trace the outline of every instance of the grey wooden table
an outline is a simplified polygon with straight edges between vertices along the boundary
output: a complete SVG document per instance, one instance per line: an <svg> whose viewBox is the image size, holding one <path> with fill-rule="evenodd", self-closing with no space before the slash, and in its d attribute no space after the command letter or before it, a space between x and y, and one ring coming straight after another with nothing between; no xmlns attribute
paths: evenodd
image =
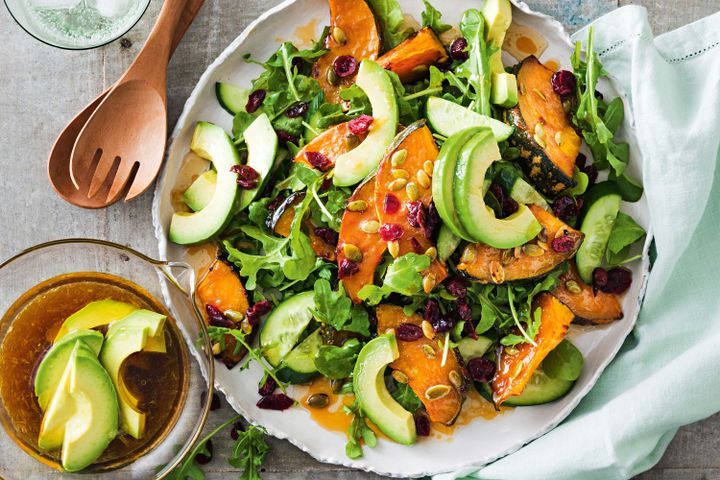
<svg viewBox="0 0 720 480"><path fill-rule="evenodd" d="M64 51L44 45L30 37L17 26L5 9L0 8L0 136L1 142L0 167L0 261L33 244L63 237L94 237L126 244L150 255L157 255L156 243L152 233L151 216L152 193L148 192L130 204L118 204L101 211L86 211L68 205L56 196L46 180L46 156L58 132L76 112L119 77L140 49L160 9L160 1L154 0L144 18L122 40L98 49L81 52ZM186 99L203 71L243 28L265 10L277 4L280 0L207 0L176 54L169 71L169 124L174 124ZM667 480L720 479L720 418L720 414L680 429L661 462L652 470L638 477L643 480ZM287 442L273 439L263 479L370 479L378 476L319 463ZM638 0L648 8L655 33L662 33L715 12L720 8L720 0ZM572 31L620 5L631 3L626 0L525 0L535 9L554 15ZM225 461L230 448L229 435L222 435L215 443L216 458L205 468L209 480L238 476ZM212 413L207 431L234 414L224 401L222 408Z"/></svg>

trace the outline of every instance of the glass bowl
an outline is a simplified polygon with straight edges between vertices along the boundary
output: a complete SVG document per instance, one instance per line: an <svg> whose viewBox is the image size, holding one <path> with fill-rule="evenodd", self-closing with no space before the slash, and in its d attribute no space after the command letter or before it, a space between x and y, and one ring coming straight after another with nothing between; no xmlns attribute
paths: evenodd
<svg viewBox="0 0 720 480"><path fill-rule="evenodd" d="M32 36L49 45L65 49L78 50L94 48L104 45L120 37L130 30L144 14L151 0L4 0L8 10L19 26Z"/></svg>
<svg viewBox="0 0 720 480"><path fill-rule="evenodd" d="M69 239L42 244L31 248L0 264L0 346L7 335L13 315L4 316L6 311L19 309L32 298L24 295L40 283L71 273L89 272L121 277L141 287L166 309L184 340L186 357L185 386L178 402L179 406L173 419L175 423L152 441L152 448L128 464L107 462L91 466L81 473L61 472L46 455L28 445L21 446L13 437L18 437L16 427L11 420L1 397L0 404L0 478L7 480L44 479L161 479L167 476L186 456L199 436L207 419L213 394L214 366L211 348L204 321L193 301L195 274L189 265L177 262L163 262L151 259L127 247L103 241L84 239Z"/></svg>

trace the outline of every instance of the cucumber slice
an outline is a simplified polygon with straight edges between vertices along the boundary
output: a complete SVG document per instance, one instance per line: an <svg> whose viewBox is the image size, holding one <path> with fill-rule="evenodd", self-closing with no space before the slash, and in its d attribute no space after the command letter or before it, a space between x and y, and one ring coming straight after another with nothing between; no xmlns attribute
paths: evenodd
<svg viewBox="0 0 720 480"><path fill-rule="evenodd" d="M459 352L465 361L478 357L482 357L492 345L494 342L489 338L482 336L478 336L478 338L474 339L466 337L460 340L457 347Z"/></svg>
<svg viewBox="0 0 720 480"><path fill-rule="evenodd" d="M250 91L234 84L221 82L216 82L215 87L216 96L221 106L228 112L233 115L245 110Z"/></svg>
<svg viewBox="0 0 720 480"><path fill-rule="evenodd" d="M585 283L592 283L592 274L594 269L601 266L611 232L616 218L620 208L621 196L614 185L609 182L601 182L594 187L588 195L583 219L580 231L586 236L576 255L576 262L579 275Z"/></svg>
<svg viewBox="0 0 720 480"><path fill-rule="evenodd" d="M444 223L440 229L438 235L436 249L437 247L438 256L444 263L454 252L462 241L462 239L454 234Z"/></svg>
<svg viewBox="0 0 720 480"><path fill-rule="evenodd" d="M262 188L268 177L276 156L278 147L278 138L267 115L263 113L254 120L245 130L243 134L248 150L248 158L247 165L253 168L260 176L260 181L255 189L247 190L243 190L240 197L239 211L245 209L254 199L257 194Z"/></svg>
<svg viewBox="0 0 720 480"><path fill-rule="evenodd" d="M552 378L539 368L533 375L520 396L511 397L502 404L508 406L529 406L545 404L556 400L567 394L572 388L575 382L566 380L559 378ZM476 389L485 398L492 402L492 391L490 385L486 383L475 382Z"/></svg>
<svg viewBox="0 0 720 480"><path fill-rule="evenodd" d="M453 102L437 97L428 97L426 112L429 123L436 132L444 136L448 137L458 132L471 127L489 127L492 131L495 138L498 142L505 140L513 133L513 127L493 118L480 114Z"/></svg>
<svg viewBox="0 0 720 480"><path fill-rule="evenodd" d="M310 322L313 317L312 310L315 306L314 297L314 291L308 291L293 296L280 303L271 313L262 325L259 335L259 341L262 352L265 357L272 366L278 366L281 362L291 351Z"/></svg>
<svg viewBox="0 0 720 480"><path fill-rule="evenodd" d="M307 337L299 344L286 356L276 374L281 381L293 384L307 383L318 375L318 371L315 365L315 357L319 349L323 344L320 329L317 329Z"/></svg>

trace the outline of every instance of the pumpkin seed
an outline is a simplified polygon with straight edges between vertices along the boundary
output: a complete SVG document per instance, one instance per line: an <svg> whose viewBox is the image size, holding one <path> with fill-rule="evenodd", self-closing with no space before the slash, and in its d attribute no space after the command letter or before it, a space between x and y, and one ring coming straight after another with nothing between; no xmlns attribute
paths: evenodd
<svg viewBox="0 0 720 480"><path fill-rule="evenodd" d="M491 261L489 266L490 268L490 276L492 281L496 284L500 284L504 282L505 278L505 269L501 266L500 262L495 261Z"/></svg>
<svg viewBox="0 0 720 480"><path fill-rule="evenodd" d="M337 394L341 392L344 385L344 380L338 379L332 379L330 383L333 393Z"/></svg>
<svg viewBox="0 0 720 480"><path fill-rule="evenodd" d="M545 95L537 88L533 88L533 93L534 93L540 97L543 101L547 102L547 99Z"/></svg>
<svg viewBox="0 0 720 480"><path fill-rule="evenodd" d="M434 162L430 160L426 160L423 164L423 169L428 175L428 176L432 177L434 168Z"/></svg>
<svg viewBox="0 0 720 480"><path fill-rule="evenodd" d="M356 201L352 201L347 204L347 208L349 211L356 212L364 212L368 207L368 205L366 201L362 200L354 200Z"/></svg>
<svg viewBox="0 0 720 480"><path fill-rule="evenodd" d="M343 252L348 259L356 263L361 262L363 258L363 254L358 247L354 245L346 242L343 246Z"/></svg>
<svg viewBox="0 0 720 480"><path fill-rule="evenodd" d="M321 393L311 395L307 400L307 403L310 407L315 408L323 408L327 406L329 402L329 398L327 394Z"/></svg>
<svg viewBox="0 0 720 480"><path fill-rule="evenodd" d="M459 389L461 388L463 384L463 380L461 375L459 374L457 370L452 370L449 374L449 379L452 385Z"/></svg>
<svg viewBox="0 0 720 480"><path fill-rule="evenodd" d="M428 175L424 170L419 170L417 173L417 181L420 186L424 188L429 188L431 183L430 177Z"/></svg>
<svg viewBox="0 0 720 480"><path fill-rule="evenodd" d="M397 167L403 164L407 157L408 153L406 149L400 149L393 153L391 157L391 164L393 167Z"/></svg>
<svg viewBox="0 0 720 480"><path fill-rule="evenodd" d="M387 183L387 188L392 191L396 191L401 189L405 187L407 183L407 180L403 178L399 178Z"/></svg>
<svg viewBox="0 0 720 480"><path fill-rule="evenodd" d="M512 263L515 259L514 255L513 254L513 249L505 249L507 250L503 250L501 258L501 265L506 266Z"/></svg>
<svg viewBox="0 0 720 480"><path fill-rule="evenodd" d="M519 352L519 351L516 347L512 346L509 346L504 348L504 352L508 355L513 356L517 355Z"/></svg>
<svg viewBox="0 0 720 480"><path fill-rule="evenodd" d="M545 242L538 240L537 242L537 246L541 248L544 251L549 251L549 246Z"/></svg>
<svg viewBox="0 0 720 480"><path fill-rule="evenodd" d="M435 359L436 357L436 353L432 346L431 346L427 344L423 344L422 349L423 352L428 359Z"/></svg>
<svg viewBox="0 0 720 480"><path fill-rule="evenodd" d="M423 320L421 324L421 326L424 336L429 339L432 340L435 336L434 328L432 326L427 320Z"/></svg>
<svg viewBox="0 0 720 480"><path fill-rule="evenodd" d="M381 224L377 221L373 220L370 220L363 222L360 227L361 229L364 233L373 234L378 232L380 225Z"/></svg>
<svg viewBox="0 0 720 480"><path fill-rule="evenodd" d="M423 75L427 73L429 68L427 65L420 65L413 67L411 70L412 74L420 76L421 75Z"/></svg>
<svg viewBox="0 0 720 480"><path fill-rule="evenodd" d="M346 135L345 140L346 145L348 149L352 149L358 146L361 142L360 143L360 138L356 135L352 133L350 133Z"/></svg>
<svg viewBox="0 0 720 480"><path fill-rule="evenodd" d="M513 253L514 257L517 259L521 258L522 254L522 247L520 246L516 246L515 248L514 246Z"/></svg>
<svg viewBox="0 0 720 480"><path fill-rule="evenodd" d="M464 250L461 258L461 262L466 263L471 263L475 261L477 254L476 249L474 245L468 245Z"/></svg>
<svg viewBox="0 0 720 480"><path fill-rule="evenodd" d="M409 380L407 376L402 372L398 370L393 370L391 374L392 378L396 380L399 383L403 384L407 384Z"/></svg>
<svg viewBox="0 0 720 480"><path fill-rule="evenodd" d="M332 36L335 41L336 42L341 45L345 45L347 42L347 37L345 33L341 28L336 26L337 27L333 27L332 32Z"/></svg>
<svg viewBox="0 0 720 480"><path fill-rule="evenodd" d="M439 384L441 385L435 385L428 388L425 393L425 397L429 400L436 400L444 397L450 392L451 388L449 385L445 385Z"/></svg>
<svg viewBox="0 0 720 480"><path fill-rule="evenodd" d="M391 241L387 243L388 250L392 257L396 259L399 254L399 243L396 241Z"/></svg>
<svg viewBox="0 0 720 480"><path fill-rule="evenodd" d="M513 372L512 377L513 379L517 377L521 372L522 371L523 363L521 362L519 363L518 363Z"/></svg>
<svg viewBox="0 0 720 480"><path fill-rule="evenodd" d="M426 250L424 254L430 258L431 262L435 260L437 257L437 248L432 246Z"/></svg>
<svg viewBox="0 0 720 480"><path fill-rule="evenodd" d="M534 141L543 149L545 149L547 146L545 140L540 136L536 134L533 137Z"/></svg>
<svg viewBox="0 0 720 480"><path fill-rule="evenodd" d="M240 323L245 317L245 315L239 311L228 309L223 312L226 317L227 317L235 323Z"/></svg>
<svg viewBox="0 0 720 480"><path fill-rule="evenodd" d="M526 90L524 84L520 83L519 87L519 91L521 95L525 95L526 94Z"/></svg>
<svg viewBox="0 0 720 480"><path fill-rule="evenodd" d="M566 114L570 112L572 108L572 101L568 99L566 99L562 101L562 103L563 109Z"/></svg>
<svg viewBox="0 0 720 480"><path fill-rule="evenodd" d="M544 136L545 134L544 129L542 123L538 122L535 126L535 134L540 136Z"/></svg>
<svg viewBox="0 0 720 480"><path fill-rule="evenodd" d="M339 80L340 80L338 76L335 72L333 66L330 66L327 70L326 76L327 82L331 85L336 86L339 84Z"/></svg>
<svg viewBox="0 0 720 480"><path fill-rule="evenodd" d="M434 288L436 284L436 277L434 273L430 272L424 276L422 284L423 285L423 289L426 294L429 294Z"/></svg>
<svg viewBox="0 0 720 480"><path fill-rule="evenodd" d="M567 290L574 294L578 294L582 292L582 288L580 286L576 281L572 280L569 280L565 282L565 286Z"/></svg>
<svg viewBox="0 0 720 480"><path fill-rule="evenodd" d="M562 133L563 132L559 131L555 134L554 138L557 145L560 146L562 145Z"/></svg>
<svg viewBox="0 0 720 480"><path fill-rule="evenodd" d="M409 177L409 173L407 170L401 169L392 169L391 171L391 175L396 179L408 179Z"/></svg>
<svg viewBox="0 0 720 480"><path fill-rule="evenodd" d="M544 252L542 248L535 244L527 244L522 247L523 251L523 253L531 257L537 257L541 256L545 253Z"/></svg>
<svg viewBox="0 0 720 480"><path fill-rule="evenodd" d="M221 351L222 351L221 348L220 344L218 342L214 342L212 345L212 354L215 356L220 355Z"/></svg>
<svg viewBox="0 0 720 480"><path fill-rule="evenodd" d="M245 318L241 321L240 325L241 329L245 334L249 334L252 332L253 326L252 326L247 318Z"/></svg>
<svg viewBox="0 0 720 480"><path fill-rule="evenodd" d="M412 201L414 201L418 200L419 196L419 191L417 185L413 182L409 182L406 186L406 192L408 196L408 198Z"/></svg>

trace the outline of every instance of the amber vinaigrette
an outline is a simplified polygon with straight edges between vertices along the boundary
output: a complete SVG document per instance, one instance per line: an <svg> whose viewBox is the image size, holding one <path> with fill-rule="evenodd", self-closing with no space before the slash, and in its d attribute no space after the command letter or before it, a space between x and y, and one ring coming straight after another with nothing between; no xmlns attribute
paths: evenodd
<svg viewBox="0 0 720 480"><path fill-rule="evenodd" d="M49 350L62 323L71 315L92 302L102 300L115 300L168 316L164 326L166 353L142 352L133 353L122 364L120 374L131 394L139 400L138 408L147 415L144 435L138 440L121 431L90 469L96 471L119 468L132 462L157 446L172 429L178 419L188 392L188 351L180 333L164 306L141 287L117 276L90 272L68 274L52 278L38 285L21 296L5 314L0 322L0 329L10 327L0 347L0 398L5 410L5 416L0 409L0 422L8 433L22 448L40 461L59 469L59 451L47 452L37 447L43 414L33 390L34 374L45 353Z"/></svg>

